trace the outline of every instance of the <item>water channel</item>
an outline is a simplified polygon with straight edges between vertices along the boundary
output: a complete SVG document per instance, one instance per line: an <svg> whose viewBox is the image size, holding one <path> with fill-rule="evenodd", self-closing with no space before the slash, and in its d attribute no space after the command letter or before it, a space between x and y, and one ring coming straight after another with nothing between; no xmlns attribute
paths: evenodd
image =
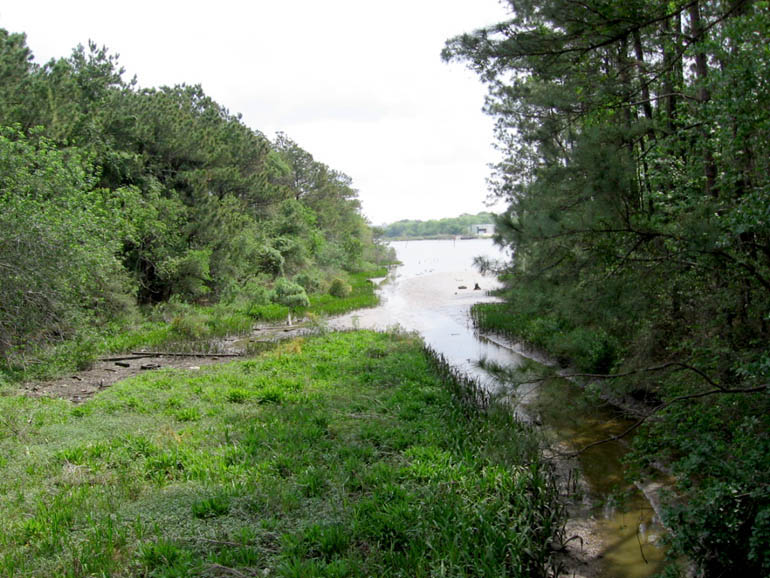
<svg viewBox="0 0 770 578"><path fill-rule="evenodd" d="M394 269L380 288L381 306L357 312L333 320L333 327L355 327L383 330L395 327L420 333L428 345L446 357L449 362L489 387L500 387L496 380L477 365L483 358L505 366L519 366L524 358L517 348L476 334L468 315L469 307L476 302L492 299L484 292L497 286L496 278L481 275L472 264L475 256L504 260L505 255L488 239L392 242L401 265ZM585 547L579 553L586 567L570 570L576 576L600 576L616 578L640 578L653 575L660 568L664 555L658 539L663 531L649 502L639 490L623 481L621 460L626 451L624 443L614 442L594 447L582 454L574 465L580 473L585 495L572 500L570 530L580 535ZM586 400L581 389L566 379L553 379L539 385L521 385L514 394L523 404L528 415L535 416L554 445L572 450L622 431L631 423L614 408L599 402ZM575 540L572 547L581 550L580 541Z"/></svg>

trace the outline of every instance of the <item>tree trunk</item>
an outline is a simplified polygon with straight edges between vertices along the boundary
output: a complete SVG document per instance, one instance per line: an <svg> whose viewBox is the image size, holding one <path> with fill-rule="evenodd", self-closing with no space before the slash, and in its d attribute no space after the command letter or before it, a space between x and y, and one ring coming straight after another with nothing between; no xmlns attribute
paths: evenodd
<svg viewBox="0 0 770 578"><path fill-rule="evenodd" d="M707 85L708 73L708 65L707 56L701 45L704 34L699 2L694 2L689 8L691 35L696 50L695 55L695 71L696 77L695 86L696 90L695 97L696 101L702 105L710 100L711 96ZM717 196L716 183L717 168L713 155L709 147L707 131L701 130L701 136L704 148L704 168L706 180L706 193L712 196Z"/></svg>

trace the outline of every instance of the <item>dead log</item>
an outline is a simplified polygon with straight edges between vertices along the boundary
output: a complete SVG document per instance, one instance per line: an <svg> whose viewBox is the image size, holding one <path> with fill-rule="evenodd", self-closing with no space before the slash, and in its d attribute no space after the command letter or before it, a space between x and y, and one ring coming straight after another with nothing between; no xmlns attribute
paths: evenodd
<svg viewBox="0 0 770 578"><path fill-rule="evenodd" d="M240 353L195 353L173 352L145 352L147 353L138 352L133 355L140 355L143 357L190 357L205 358L228 357L241 357L244 355Z"/></svg>

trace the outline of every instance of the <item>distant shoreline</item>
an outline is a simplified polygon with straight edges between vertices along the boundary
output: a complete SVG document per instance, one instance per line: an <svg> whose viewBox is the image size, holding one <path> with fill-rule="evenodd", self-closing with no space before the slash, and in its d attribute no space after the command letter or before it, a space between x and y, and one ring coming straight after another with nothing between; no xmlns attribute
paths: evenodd
<svg viewBox="0 0 770 578"><path fill-rule="evenodd" d="M410 236L388 237L383 237L379 240L386 242L399 241L430 240L468 240L487 239L491 239L491 236L458 235L435 235L433 236Z"/></svg>

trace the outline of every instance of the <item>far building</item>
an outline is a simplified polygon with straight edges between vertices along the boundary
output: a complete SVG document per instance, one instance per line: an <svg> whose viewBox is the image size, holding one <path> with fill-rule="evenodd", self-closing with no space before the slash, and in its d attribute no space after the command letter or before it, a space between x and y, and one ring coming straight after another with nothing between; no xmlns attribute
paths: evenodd
<svg viewBox="0 0 770 578"><path fill-rule="evenodd" d="M494 235L495 231L495 224L475 224L470 227L471 230L470 233L475 236L482 237L490 237Z"/></svg>

